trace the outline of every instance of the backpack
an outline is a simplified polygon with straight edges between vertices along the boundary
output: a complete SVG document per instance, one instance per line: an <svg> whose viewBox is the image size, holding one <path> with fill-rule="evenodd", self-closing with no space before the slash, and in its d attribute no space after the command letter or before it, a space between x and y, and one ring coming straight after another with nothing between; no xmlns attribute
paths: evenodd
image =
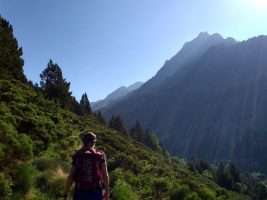
<svg viewBox="0 0 267 200"><path fill-rule="evenodd" d="M97 150L91 149L84 149L77 153L75 162L76 162L75 178L76 188L76 189L84 191L88 191L98 186L100 186L100 183L102 175L101 164L102 164L104 159L104 155L103 152Z"/></svg>

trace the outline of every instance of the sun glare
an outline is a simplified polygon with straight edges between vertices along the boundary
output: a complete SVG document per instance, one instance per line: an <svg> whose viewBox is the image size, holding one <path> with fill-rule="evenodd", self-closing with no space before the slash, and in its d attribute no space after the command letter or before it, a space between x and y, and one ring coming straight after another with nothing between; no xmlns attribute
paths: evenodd
<svg viewBox="0 0 267 200"><path fill-rule="evenodd" d="M253 3L256 8L260 10L265 10L266 12L267 8L267 0L252 0Z"/></svg>

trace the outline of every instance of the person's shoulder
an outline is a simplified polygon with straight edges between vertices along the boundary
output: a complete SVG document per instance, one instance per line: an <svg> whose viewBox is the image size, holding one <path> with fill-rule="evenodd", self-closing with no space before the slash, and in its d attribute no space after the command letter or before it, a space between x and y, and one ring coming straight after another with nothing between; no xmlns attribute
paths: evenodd
<svg viewBox="0 0 267 200"><path fill-rule="evenodd" d="M105 152L103 150L95 149L96 153L103 155L105 155Z"/></svg>
<svg viewBox="0 0 267 200"><path fill-rule="evenodd" d="M97 154L100 155L101 155L101 159L106 160L106 156L104 151L103 150L95 149Z"/></svg>
<svg viewBox="0 0 267 200"><path fill-rule="evenodd" d="M74 153L72 157L76 157L82 153L83 151L82 147L81 149L79 149Z"/></svg>

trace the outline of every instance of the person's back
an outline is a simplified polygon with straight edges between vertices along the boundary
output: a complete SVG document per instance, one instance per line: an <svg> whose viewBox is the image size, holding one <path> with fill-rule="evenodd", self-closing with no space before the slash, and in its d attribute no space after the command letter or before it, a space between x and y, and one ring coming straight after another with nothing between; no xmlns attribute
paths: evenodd
<svg viewBox="0 0 267 200"><path fill-rule="evenodd" d="M95 149L96 137L92 132L87 132L83 137L83 148L79 150L74 154L72 164L72 168L67 181L65 193L64 197L67 199L68 194L72 184L75 180L75 187L74 200L101 200L103 199L108 200L109 192L109 181L107 169L106 160L104 152L99 150ZM103 198L102 190L101 186L103 182L105 192Z"/></svg>

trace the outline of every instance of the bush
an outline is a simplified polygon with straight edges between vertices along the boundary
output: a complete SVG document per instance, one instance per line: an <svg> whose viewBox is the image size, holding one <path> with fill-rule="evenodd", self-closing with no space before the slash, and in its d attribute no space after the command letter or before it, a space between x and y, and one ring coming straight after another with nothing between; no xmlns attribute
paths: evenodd
<svg viewBox="0 0 267 200"><path fill-rule="evenodd" d="M164 193L168 191L168 184L166 180L162 178L157 178L159 179L155 179L152 184L153 190L154 195L156 199L161 199L163 194Z"/></svg>
<svg viewBox="0 0 267 200"><path fill-rule="evenodd" d="M12 193L11 185L10 181L6 180L4 174L0 173L0 197L5 197Z"/></svg>
<svg viewBox="0 0 267 200"><path fill-rule="evenodd" d="M4 151L4 145L0 143L0 160L4 159L5 154Z"/></svg>
<svg viewBox="0 0 267 200"><path fill-rule="evenodd" d="M190 192L190 191L189 187L185 185L175 184L169 194L170 198L170 200L181 200L185 199Z"/></svg>
<svg viewBox="0 0 267 200"><path fill-rule="evenodd" d="M43 192L47 194L49 194L50 197L57 198L62 197L64 192L66 181L66 177L62 176L56 176L54 172L48 170L48 171L43 172L37 179L36 184L37 182L37 187Z"/></svg>
<svg viewBox="0 0 267 200"><path fill-rule="evenodd" d="M39 158L34 160L33 162L33 166L34 164L38 170L40 171L49 170L47 169L53 170L59 168L63 169L65 171L69 171L69 165L65 162L56 158L52 158L44 157L43 158Z"/></svg>
<svg viewBox="0 0 267 200"><path fill-rule="evenodd" d="M216 197L215 196L216 194L212 191L209 189L205 187L201 188L201 189L198 194L202 199L213 200L215 200Z"/></svg>
<svg viewBox="0 0 267 200"><path fill-rule="evenodd" d="M118 179L114 187L111 192L112 199L113 198L117 200L135 200L139 199L138 197L131 189L126 183L119 179Z"/></svg>
<svg viewBox="0 0 267 200"><path fill-rule="evenodd" d="M172 188L169 194L170 200L197 200L204 199L208 200L215 199L213 195L208 191L205 188L200 191L196 192L194 192L193 193L192 188L191 189L188 185L176 183ZM199 193L201 194L198 194Z"/></svg>
<svg viewBox="0 0 267 200"><path fill-rule="evenodd" d="M29 136L28 136L24 134L19 134L19 139L18 139L20 143L22 152L21 155L22 156L25 158L23 159L28 158L32 158L33 154L33 143Z"/></svg>
<svg viewBox="0 0 267 200"><path fill-rule="evenodd" d="M33 146L32 141L29 136L28 136L24 134L18 134L17 130L15 128L11 123L7 123L2 120L0 120L0 131L1 139L5 145L0 145L0 155L1 153L0 158L1 158L5 157L7 162L11 159L25 160L32 157L33 153Z"/></svg>
<svg viewBox="0 0 267 200"><path fill-rule="evenodd" d="M15 190L16 190L24 194L28 192L34 185L35 181L35 177L37 173L37 171L33 166L25 164L22 164L17 167L15 175Z"/></svg>
<svg viewBox="0 0 267 200"><path fill-rule="evenodd" d="M197 193L194 192L190 194L184 199L187 200L202 200L198 197Z"/></svg>
<svg viewBox="0 0 267 200"><path fill-rule="evenodd" d="M63 196L66 183L66 178L64 177L58 177L54 179L50 186L49 190L49 194L53 196L54 197L58 198Z"/></svg>
<svg viewBox="0 0 267 200"><path fill-rule="evenodd" d="M17 193L13 194L8 200L23 200L21 199L26 200L55 200L53 199L52 199L46 195L42 193L38 190L34 188L32 188L27 194L23 194Z"/></svg>

